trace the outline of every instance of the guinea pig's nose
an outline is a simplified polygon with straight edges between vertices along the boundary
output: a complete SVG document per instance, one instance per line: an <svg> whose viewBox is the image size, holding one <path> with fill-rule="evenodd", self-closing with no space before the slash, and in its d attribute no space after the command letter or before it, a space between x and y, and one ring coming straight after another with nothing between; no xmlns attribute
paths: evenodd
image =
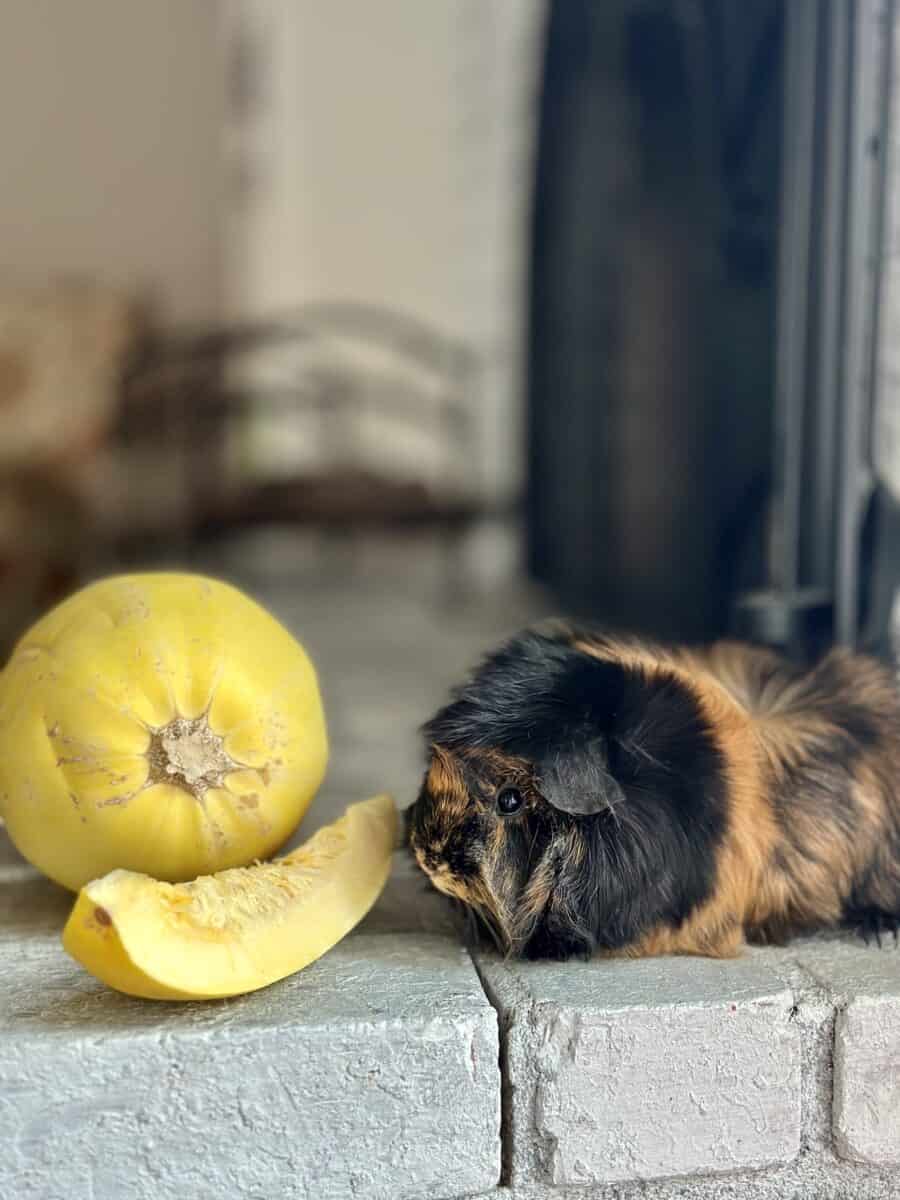
<svg viewBox="0 0 900 1200"><path fill-rule="evenodd" d="M438 871L442 865L442 861L438 854L432 849L426 848L422 853L422 860L426 869L430 871Z"/></svg>

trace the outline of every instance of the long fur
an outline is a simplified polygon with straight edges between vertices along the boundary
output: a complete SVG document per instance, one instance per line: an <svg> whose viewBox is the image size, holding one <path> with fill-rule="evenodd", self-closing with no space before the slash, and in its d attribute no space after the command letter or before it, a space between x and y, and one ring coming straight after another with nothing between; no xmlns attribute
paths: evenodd
<svg viewBox="0 0 900 1200"><path fill-rule="evenodd" d="M409 846L434 885L470 908L507 953L558 958L594 953L735 955L746 939L782 941L793 932L852 921L867 929L896 928L900 905L900 695L886 669L868 659L835 650L814 667L802 671L764 650L723 642L704 650L671 649L557 627L523 633L489 656L424 728L429 762L419 797L408 815ZM526 801L521 811L504 817L494 802L500 787L518 787Z"/></svg>

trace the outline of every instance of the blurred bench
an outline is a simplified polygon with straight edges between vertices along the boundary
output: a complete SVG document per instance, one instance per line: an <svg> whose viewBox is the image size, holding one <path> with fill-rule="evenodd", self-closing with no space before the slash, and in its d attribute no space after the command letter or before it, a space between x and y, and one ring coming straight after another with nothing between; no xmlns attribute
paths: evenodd
<svg viewBox="0 0 900 1200"><path fill-rule="evenodd" d="M312 304L275 319L206 332L165 336L147 341L130 361L123 383L123 403L118 440L124 458L154 464L143 474L156 477L143 491L128 474L129 515L121 514L116 540L121 548L145 535L163 536L186 551L197 541L251 527L279 525L311 529L333 538L426 531L442 545L448 583L455 589L462 584L461 546L476 523L498 511L486 501L477 470L478 360L468 348L409 317L364 304Z"/></svg>

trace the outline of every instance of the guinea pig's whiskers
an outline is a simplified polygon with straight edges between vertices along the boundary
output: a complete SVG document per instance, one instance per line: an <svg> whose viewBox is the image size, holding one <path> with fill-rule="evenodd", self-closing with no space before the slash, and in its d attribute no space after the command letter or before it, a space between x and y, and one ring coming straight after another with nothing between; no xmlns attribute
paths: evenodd
<svg viewBox="0 0 900 1200"><path fill-rule="evenodd" d="M622 826L622 822L617 810L623 802L623 798L616 800L607 800L605 807L605 811L609 814L616 826L621 830Z"/></svg>
<svg viewBox="0 0 900 1200"><path fill-rule="evenodd" d="M480 928L488 933L498 951L504 952L508 945L508 939L504 937L494 914L487 906L476 902L469 910L475 929Z"/></svg>
<svg viewBox="0 0 900 1200"><path fill-rule="evenodd" d="M530 868L534 858L534 851L539 832L537 826L534 827L531 839L527 859L527 868Z"/></svg>
<svg viewBox="0 0 900 1200"><path fill-rule="evenodd" d="M634 757L642 759L651 765L664 772L668 772L670 767L650 752L641 741L647 732L641 725L628 740L622 743L623 748Z"/></svg>
<svg viewBox="0 0 900 1200"><path fill-rule="evenodd" d="M464 943L470 950L477 949L480 942L480 923L477 915L471 906L459 900L453 900L452 904L454 915L457 920Z"/></svg>
<svg viewBox="0 0 900 1200"><path fill-rule="evenodd" d="M462 906L465 925L464 932L464 936L467 946L472 948L477 946L479 939L479 918L473 909L468 906Z"/></svg>

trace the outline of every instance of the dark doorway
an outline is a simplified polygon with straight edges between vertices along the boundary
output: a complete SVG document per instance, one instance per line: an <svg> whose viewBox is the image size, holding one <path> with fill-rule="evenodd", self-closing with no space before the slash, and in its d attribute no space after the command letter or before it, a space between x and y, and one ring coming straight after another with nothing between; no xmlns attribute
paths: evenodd
<svg viewBox="0 0 900 1200"><path fill-rule="evenodd" d="M886 46L879 39L874 4L841 0L715 0L686 4L663 0L558 0L549 7L533 225L529 413L529 554L532 573L552 588L566 608L604 623L667 638L699 640L734 631L800 651L827 639L857 640L867 603L866 577L875 577L865 537L874 494L861 486L869 456L865 437L873 390L862 369L874 341L878 288L870 262L880 234Z"/></svg>

